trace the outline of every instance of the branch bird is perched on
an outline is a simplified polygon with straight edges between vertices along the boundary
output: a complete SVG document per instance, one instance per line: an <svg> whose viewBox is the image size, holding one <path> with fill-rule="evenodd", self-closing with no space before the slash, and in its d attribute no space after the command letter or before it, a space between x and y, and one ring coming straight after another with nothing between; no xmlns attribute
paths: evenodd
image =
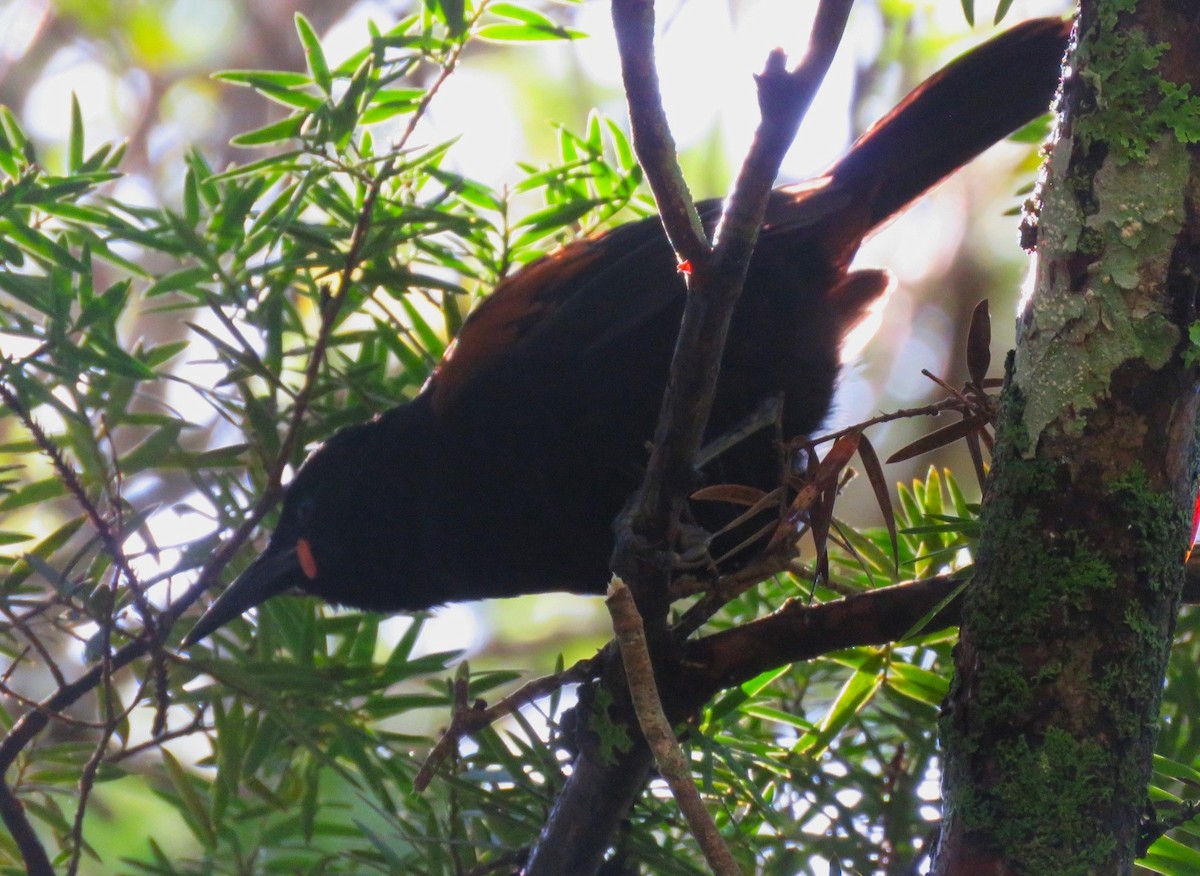
<svg viewBox="0 0 1200 876"><path fill-rule="evenodd" d="M363 424L341 430L309 457L288 488L277 527L265 552L215 602L186 637L189 644L272 596L295 587L336 603L380 611L419 610L445 602L557 590L599 593L607 584L613 520L639 482L661 402L686 290L658 219L652 217L567 246L530 265L502 284L468 319L452 348L418 397ZM863 238L929 188L1007 134L1046 111L1058 81L1070 25L1055 18L1025 22L963 55L918 87L817 180L774 192L728 336L707 434L717 437L733 429L768 398L782 398L782 431L788 437L816 430L829 410L844 336L885 292L890 282L883 271L848 271ZM760 430L701 470L700 480L747 484L770 490L780 481L779 450L773 435ZM719 214L719 201L698 205L709 230Z"/></svg>

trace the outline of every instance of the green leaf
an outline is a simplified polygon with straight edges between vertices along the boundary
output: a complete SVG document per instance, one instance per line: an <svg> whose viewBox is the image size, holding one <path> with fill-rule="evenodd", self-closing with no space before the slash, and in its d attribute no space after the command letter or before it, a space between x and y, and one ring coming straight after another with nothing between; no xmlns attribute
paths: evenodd
<svg viewBox="0 0 1200 876"><path fill-rule="evenodd" d="M186 772L173 755L165 749L160 749L167 776L176 790L176 795L173 799L179 807L190 829L206 848L213 848L216 844L216 835L209 819L207 810L192 783L198 780Z"/></svg>
<svg viewBox="0 0 1200 876"><path fill-rule="evenodd" d="M420 102L427 93L425 89L415 88L383 88L374 92L370 100L371 106L394 104L415 104Z"/></svg>
<svg viewBox="0 0 1200 876"><path fill-rule="evenodd" d="M173 358L189 346L189 342L185 340L164 343L148 348L142 352L142 359L148 368L155 368Z"/></svg>
<svg viewBox="0 0 1200 876"><path fill-rule="evenodd" d="M548 27L555 27L556 23L540 12L533 9L506 2L491 3L487 8L489 13L502 17L530 24Z"/></svg>
<svg viewBox="0 0 1200 876"><path fill-rule="evenodd" d="M296 73L282 73L271 71L225 71L214 75L216 79L240 86L252 88L269 99L280 104L309 111L319 108L325 102L322 98L305 90L314 84L311 77Z"/></svg>
<svg viewBox="0 0 1200 876"><path fill-rule="evenodd" d="M151 298L174 291L189 290L200 284L212 282L214 278L212 270L205 267L189 267L168 273L159 278L146 289L144 293L145 297Z"/></svg>
<svg viewBox="0 0 1200 876"><path fill-rule="evenodd" d="M48 278L40 276L32 276L14 273L10 271L0 271L0 289L8 293L23 303L47 315L53 313L53 303Z"/></svg>
<svg viewBox="0 0 1200 876"><path fill-rule="evenodd" d="M893 556L890 550L890 539L885 535L882 543L841 520L834 518L838 531L858 554L861 559L869 564L872 576L881 575L890 581L897 580ZM859 562L855 561L851 564L857 568ZM887 544L886 549L882 544Z"/></svg>
<svg viewBox="0 0 1200 876"><path fill-rule="evenodd" d="M214 73L212 78L234 84L266 89L291 89L305 87L313 83L312 77L296 72L248 70L226 70Z"/></svg>
<svg viewBox="0 0 1200 876"><path fill-rule="evenodd" d="M585 32L564 27L537 10L505 2L488 5L488 12L494 15L523 23L533 30L540 31L551 35L534 38L537 39L570 39L588 36Z"/></svg>
<svg viewBox="0 0 1200 876"><path fill-rule="evenodd" d="M172 421L153 433L123 456L120 461L121 470L127 475L150 468L162 466L166 457L173 451L178 449L178 438L186 424L180 421Z"/></svg>
<svg viewBox="0 0 1200 876"><path fill-rule="evenodd" d="M14 565L3 583L3 590L10 592L22 584L34 571L34 559L45 561L66 544L84 524L87 518L81 514L61 526L37 544ZM65 493L65 488L59 491L59 495Z"/></svg>
<svg viewBox="0 0 1200 876"><path fill-rule="evenodd" d="M427 92L420 89L383 89L372 95L360 118L360 124L368 125L377 123L404 113L413 112L419 105Z"/></svg>
<svg viewBox="0 0 1200 876"><path fill-rule="evenodd" d="M302 13L297 12L295 16L295 23L303 48L308 68L315 82L327 96L332 94L332 77L322 48L318 36L310 23Z"/></svg>
<svg viewBox="0 0 1200 876"><path fill-rule="evenodd" d="M887 682L889 687L906 696L938 709L945 698L948 688L948 681L945 676L921 667L901 661L895 660L888 666Z"/></svg>
<svg viewBox="0 0 1200 876"><path fill-rule="evenodd" d="M46 176L41 178L42 187L29 198L30 203L45 203L57 200L73 199L90 191L98 185L122 177L118 171L95 171L87 173L79 173L68 177Z"/></svg>
<svg viewBox="0 0 1200 876"><path fill-rule="evenodd" d="M36 163L37 158L32 146L16 117L7 106L0 105L0 127L4 131L5 138L15 152L20 153L23 163L30 164Z"/></svg>
<svg viewBox="0 0 1200 876"><path fill-rule="evenodd" d="M248 147L266 145L299 136L308 114L304 113L291 116L285 119L236 136L230 140L231 145L242 147Z"/></svg>
<svg viewBox="0 0 1200 876"><path fill-rule="evenodd" d="M616 121L606 116L605 123L608 133L608 137L619 165L623 169L628 170L639 166L631 143L628 136Z"/></svg>
<svg viewBox="0 0 1200 876"><path fill-rule="evenodd" d="M1193 876L1200 871L1200 852L1168 836L1161 836L1151 845L1144 857L1138 859L1138 865L1150 871L1170 876Z"/></svg>
<svg viewBox="0 0 1200 876"><path fill-rule="evenodd" d="M1189 785L1200 790L1200 771L1190 765L1171 760L1156 753L1153 758L1154 770L1158 773Z"/></svg>
<svg viewBox="0 0 1200 876"><path fill-rule="evenodd" d="M115 331L116 324L124 311L132 285L132 280L126 278L115 283L98 296L87 302L75 323L75 330L82 330L97 324L107 331ZM81 300L85 297L81 294Z"/></svg>
<svg viewBox="0 0 1200 876"><path fill-rule="evenodd" d="M1041 116L1009 135L1008 139L1014 142L1032 145L1040 144L1046 140L1050 133L1054 120L1054 116L1048 113Z"/></svg>
<svg viewBox="0 0 1200 876"><path fill-rule="evenodd" d="M512 24L495 23L482 26L474 33L479 39L496 42L518 42L568 40L586 37L586 32L558 25L545 18L544 23L536 22L532 23Z"/></svg>
<svg viewBox="0 0 1200 876"><path fill-rule="evenodd" d="M67 249L56 241L39 231L17 222L0 222L0 235L7 234L21 244L26 251L39 257L50 265L61 268L74 274L89 274L89 268L72 255Z"/></svg>
<svg viewBox="0 0 1200 876"><path fill-rule="evenodd" d="M66 489L58 478L50 477L27 485L11 493L0 502L0 510L10 511L33 504L38 504L66 494Z"/></svg>
<svg viewBox="0 0 1200 876"><path fill-rule="evenodd" d="M604 202L595 199L583 199L560 204L554 205L535 212L516 223L515 227L530 232L548 232L572 223Z"/></svg>
<svg viewBox="0 0 1200 876"><path fill-rule="evenodd" d="M883 653L877 653L864 660L862 664L845 683L819 725L816 732L806 733L796 744L796 750L811 757L816 757L825 752L834 739L877 692L882 684Z"/></svg>
<svg viewBox="0 0 1200 876"><path fill-rule="evenodd" d="M0 124L0 171L15 179L21 175L21 171L18 159L19 157L8 137L2 124Z"/></svg>
<svg viewBox="0 0 1200 876"><path fill-rule="evenodd" d="M292 89L279 89L267 87L262 87L254 89L275 103L309 112L319 110L325 102L320 98L304 91Z"/></svg>
<svg viewBox="0 0 1200 876"><path fill-rule="evenodd" d="M123 349L114 339L94 334L89 338L89 345L77 348L75 352L92 366L98 366L122 376L140 380L157 378L155 372Z"/></svg>
<svg viewBox="0 0 1200 876"><path fill-rule="evenodd" d="M211 176L206 182L211 183L217 183L247 177L254 177L260 175L263 171L271 170L270 178L303 169L301 163L295 160L303 154L301 150L290 150L249 163L237 165L219 174Z"/></svg>
<svg viewBox="0 0 1200 876"><path fill-rule="evenodd" d="M439 17L445 24L451 36L457 38L463 34L466 28L465 11L465 0L425 0L425 5Z"/></svg>
<svg viewBox="0 0 1200 876"><path fill-rule="evenodd" d="M720 696L708 709L708 721L720 724L722 718L732 715L735 711L743 708L743 704L751 701L761 692L782 676L790 672L790 667L785 666L775 669L769 670L733 689Z"/></svg>
<svg viewBox="0 0 1200 876"><path fill-rule="evenodd" d="M76 92L72 92L71 101L71 115L68 142L68 159L67 164L69 171L73 173L79 171L83 165L84 143L84 137L82 116Z"/></svg>

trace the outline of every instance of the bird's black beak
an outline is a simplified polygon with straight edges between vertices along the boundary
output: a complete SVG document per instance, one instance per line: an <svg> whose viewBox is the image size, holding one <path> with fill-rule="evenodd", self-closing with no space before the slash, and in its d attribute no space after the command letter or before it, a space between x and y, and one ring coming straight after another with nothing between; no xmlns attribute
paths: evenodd
<svg viewBox="0 0 1200 876"><path fill-rule="evenodd" d="M286 591L304 578L300 562L294 547L282 551L264 554L255 561L226 589L208 609L181 642L181 647L187 647L203 639L232 619L272 597Z"/></svg>

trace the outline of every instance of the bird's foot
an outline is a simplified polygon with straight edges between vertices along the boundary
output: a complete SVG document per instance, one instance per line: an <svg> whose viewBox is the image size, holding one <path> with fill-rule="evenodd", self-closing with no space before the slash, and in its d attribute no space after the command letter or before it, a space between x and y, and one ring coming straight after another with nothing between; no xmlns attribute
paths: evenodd
<svg viewBox="0 0 1200 876"><path fill-rule="evenodd" d="M673 571L694 571L698 569L706 569L715 574L716 568L710 549L712 534L705 528L695 523L681 522L674 532L675 550L666 552L667 562L663 567Z"/></svg>

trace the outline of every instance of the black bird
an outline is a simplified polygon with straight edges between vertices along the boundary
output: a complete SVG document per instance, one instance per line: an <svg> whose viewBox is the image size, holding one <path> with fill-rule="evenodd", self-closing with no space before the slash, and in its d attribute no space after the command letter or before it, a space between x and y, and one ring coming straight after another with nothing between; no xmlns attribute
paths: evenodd
<svg viewBox="0 0 1200 876"><path fill-rule="evenodd" d="M686 293L658 218L652 217L561 248L508 278L475 311L419 396L361 425L343 428L308 458L288 488L277 527L265 552L212 605L184 640L192 644L250 607L294 587L339 604L380 611L417 610L452 601L551 591L602 592L607 582L613 520L642 478ZM1056 18L1023 23L960 57L922 84L854 144L849 153L815 181L775 190L731 325L708 433L723 436L770 397L781 397L784 436L812 433L830 408L843 337L885 292L889 282L884 271L849 271L850 262L865 236L932 186L1013 130L1046 112L1058 81L1070 25ZM743 483L770 490L779 483L779 449L768 429L736 445L699 473L700 481ZM699 206L711 230L721 204L709 200ZM711 507L697 517L712 525Z"/></svg>

